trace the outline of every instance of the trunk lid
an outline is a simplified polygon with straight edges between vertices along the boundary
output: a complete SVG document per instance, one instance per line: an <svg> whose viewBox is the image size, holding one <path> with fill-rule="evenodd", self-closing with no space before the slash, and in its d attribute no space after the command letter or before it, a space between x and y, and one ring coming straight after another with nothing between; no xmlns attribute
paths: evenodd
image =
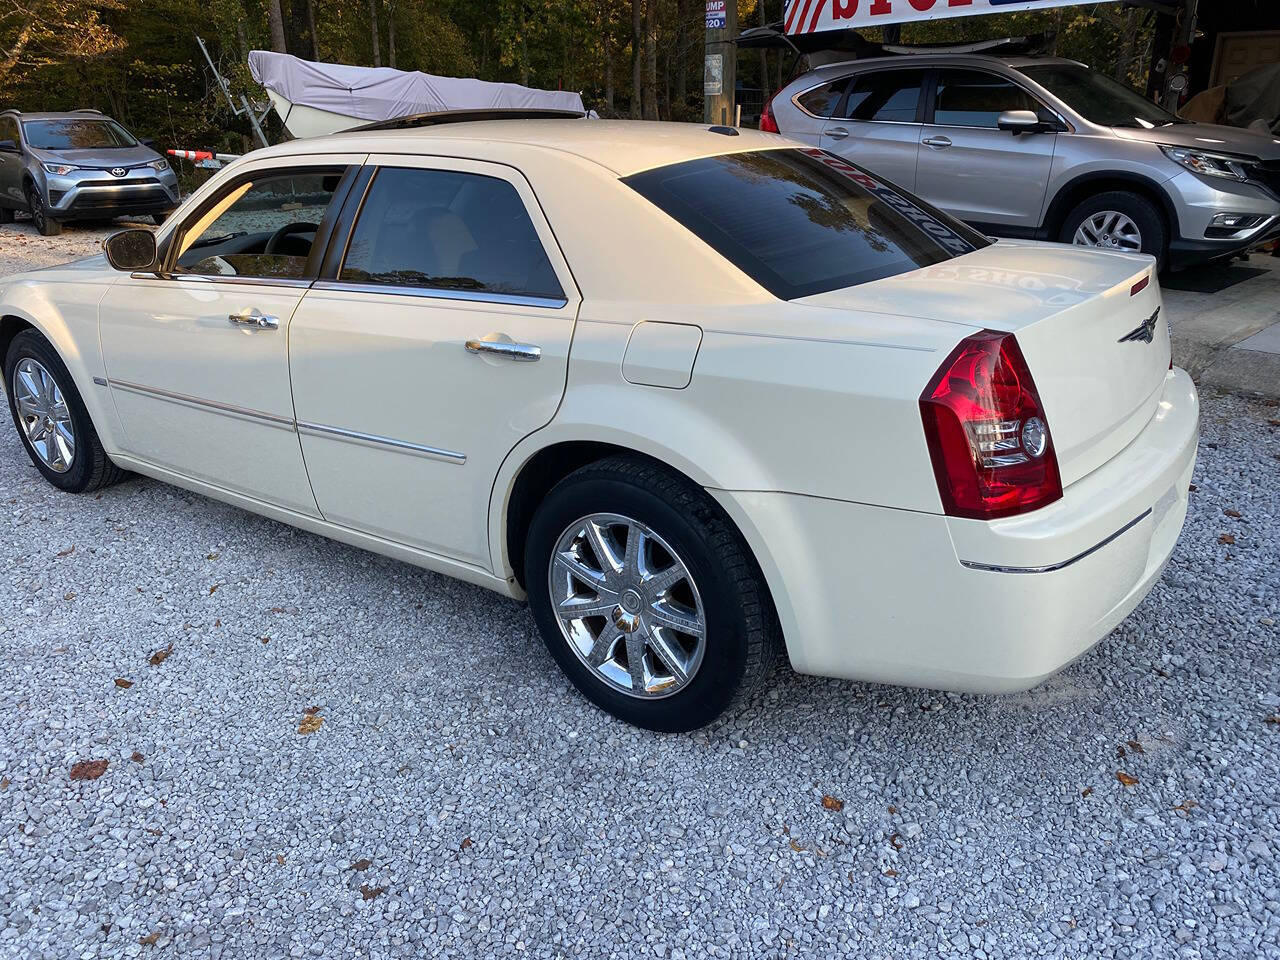
<svg viewBox="0 0 1280 960"><path fill-rule="evenodd" d="M1085 476L1115 456L1139 434L1156 411L1170 361L1168 328L1152 258L1028 241L1004 241L935 266L858 286L803 299L811 305L919 317L1015 334L1044 406L1064 487Z"/></svg>

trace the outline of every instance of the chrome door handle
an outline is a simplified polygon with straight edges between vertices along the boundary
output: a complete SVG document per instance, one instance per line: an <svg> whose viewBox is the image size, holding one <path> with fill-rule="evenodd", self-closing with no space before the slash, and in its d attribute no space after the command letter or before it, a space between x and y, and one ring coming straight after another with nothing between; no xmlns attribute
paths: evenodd
<svg viewBox="0 0 1280 960"><path fill-rule="evenodd" d="M846 128L842 127L836 127L826 131L824 134L834 140L841 140L848 137L850 135L850 131Z"/></svg>
<svg viewBox="0 0 1280 960"><path fill-rule="evenodd" d="M279 327L278 317L262 314L254 310L247 309L238 313L228 314L228 321L233 324L241 326L275 330Z"/></svg>
<svg viewBox="0 0 1280 960"><path fill-rule="evenodd" d="M921 141L924 145L931 147L942 148L950 147L953 143L950 139L944 136L926 138Z"/></svg>
<svg viewBox="0 0 1280 960"><path fill-rule="evenodd" d="M535 345L515 342L500 334L491 334L484 338L467 340L465 344L466 351L473 354L489 354L520 362L535 362L541 357L541 348Z"/></svg>

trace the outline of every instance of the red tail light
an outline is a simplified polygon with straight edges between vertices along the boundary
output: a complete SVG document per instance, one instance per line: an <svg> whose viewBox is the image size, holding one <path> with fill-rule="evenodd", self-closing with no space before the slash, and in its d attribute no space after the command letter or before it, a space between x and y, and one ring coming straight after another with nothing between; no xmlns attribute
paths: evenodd
<svg viewBox="0 0 1280 960"><path fill-rule="evenodd" d="M927 440L944 510L949 515L986 520L1031 511L1062 497L1059 469L1044 411L1022 353L1013 334L984 331L966 339L950 354L919 399Z"/></svg>
<svg viewBox="0 0 1280 960"><path fill-rule="evenodd" d="M759 123L759 130L766 132L776 133L780 133L772 108L772 102L773 96L771 95L765 103Z"/></svg>

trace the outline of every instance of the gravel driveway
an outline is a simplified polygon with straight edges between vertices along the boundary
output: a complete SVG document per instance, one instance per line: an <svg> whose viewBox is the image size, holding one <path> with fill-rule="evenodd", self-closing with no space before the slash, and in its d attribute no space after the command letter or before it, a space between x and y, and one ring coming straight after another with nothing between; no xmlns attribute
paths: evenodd
<svg viewBox="0 0 1280 960"><path fill-rule="evenodd" d="M61 495L38 477L9 428L0 431L0 955L7 957L589 957L1227 957L1280 956L1280 595L1280 410L1229 398L1206 397L1191 516L1169 569L1146 602L1094 652L1032 693L1006 697L960 696L808 678L781 669L764 699L694 736L660 736L625 727L584 704L543 651L525 607L484 591L312 536L140 478L83 498ZM16 264L12 228L2 229L0 264ZM85 235L68 227L65 250Z"/></svg>

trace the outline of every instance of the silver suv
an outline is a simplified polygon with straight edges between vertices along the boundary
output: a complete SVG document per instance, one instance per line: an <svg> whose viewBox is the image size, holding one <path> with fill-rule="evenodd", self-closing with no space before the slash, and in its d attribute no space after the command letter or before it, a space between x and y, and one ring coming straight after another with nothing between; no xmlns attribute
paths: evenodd
<svg viewBox="0 0 1280 960"><path fill-rule="evenodd" d="M28 210L38 231L45 236L60 234L62 222L74 219L105 219L123 215L151 215L157 224L181 199L177 178L167 161L151 148L135 138L118 123L96 111L82 110L69 113L26 113L10 110L0 113L0 223L12 222L15 211Z"/></svg>
<svg viewBox="0 0 1280 960"><path fill-rule="evenodd" d="M896 183L987 233L1009 237L1054 240L1130 252L1143 251L1174 267L1234 253L1280 231L1280 139L1237 128L1190 123L1168 113L1130 89L1074 61L1045 57L935 54L910 54L826 65L798 77L775 95L760 125L843 156Z"/></svg>

